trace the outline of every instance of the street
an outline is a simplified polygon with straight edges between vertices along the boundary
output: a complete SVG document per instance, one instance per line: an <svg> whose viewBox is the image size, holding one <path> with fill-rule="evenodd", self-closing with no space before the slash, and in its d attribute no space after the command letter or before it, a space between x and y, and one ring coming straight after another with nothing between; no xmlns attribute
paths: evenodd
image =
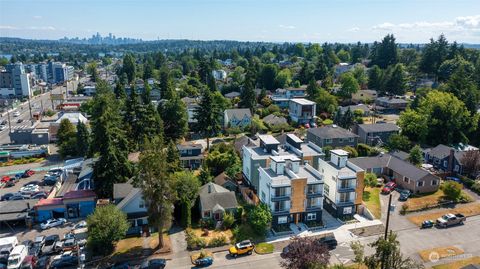
<svg viewBox="0 0 480 269"><path fill-rule="evenodd" d="M0 120L6 122L6 128L0 131L0 145L7 144L11 143L9 135L10 127L12 131L19 129L24 129L29 127L33 125L35 121L32 121L31 118L28 100L20 105L13 109L9 110L9 117L7 112L2 113ZM30 98L31 111L32 115L36 112L41 112L43 106L43 110L52 109L52 103L50 99L50 94L60 94L65 92L65 86L55 86L51 92L47 92L37 96ZM74 81L74 82L69 83L69 91L74 91L72 90L78 86L78 82ZM17 111L21 114L15 118L14 114ZM8 123L10 117L10 126Z"/></svg>
<svg viewBox="0 0 480 269"><path fill-rule="evenodd" d="M417 252L423 250L437 247L448 246L457 246L466 252L459 259L480 255L480 244L478 244L478 238L480 238L480 216L476 216L468 218L466 224L446 229L430 229L422 230L417 227L410 228L396 231L401 246L401 250L404 255L412 258L420 262ZM214 264L209 268L228 268L232 269L259 268L279 268L282 258L280 257L281 249L276 249L274 253L265 255L252 254L251 256L246 256L235 258L229 258L227 251L214 253ZM349 242L339 242L338 246L335 250L331 251L331 263L351 263L354 258L353 252L349 246ZM180 258L175 258L167 262L167 268L192 268L189 257L185 256ZM369 255L373 253L372 249L366 245L376 240L380 235L366 237L360 237L352 241L360 241L365 247L365 254ZM435 264L452 262L452 258L447 258L435 263L431 262L426 265L430 266Z"/></svg>

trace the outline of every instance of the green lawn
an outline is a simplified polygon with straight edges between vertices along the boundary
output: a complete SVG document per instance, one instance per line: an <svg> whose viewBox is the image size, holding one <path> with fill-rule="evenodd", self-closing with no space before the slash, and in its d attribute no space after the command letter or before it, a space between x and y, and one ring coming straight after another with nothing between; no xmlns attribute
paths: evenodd
<svg viewBox="0 0 480 269"><path fill-rule="evenodd" d="M267 243L263 242L258 244L255 246L255 252L258 254L266 254L273 253L274 249L274 245L269 243Z"/></svg>
<svg viewBox="0 0 480 269"><path fill-rule="evenodd" d="M380 193L381 189L379 188L374 188L366 187L363 193L363 201L364 203L372 214L373 214L375 218L380 219L381 217Z"/></svg>

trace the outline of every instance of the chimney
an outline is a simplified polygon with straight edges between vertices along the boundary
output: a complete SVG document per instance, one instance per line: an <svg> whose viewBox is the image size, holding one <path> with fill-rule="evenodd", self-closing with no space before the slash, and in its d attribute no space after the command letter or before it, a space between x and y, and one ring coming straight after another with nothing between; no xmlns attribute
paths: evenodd
<svg viewBox="0 0 480 269"><path fill-rule="evenodd" d="M208 184L208 193L211 193L212 192L211 188L211 184Z"/></svg>
<svg viewBox="0 0 480 269"><path fill-rule="evenodd" d="M447 169L449 173L453 172L453 163L455 150L452 148L451 147L449 156L448 161L448 165Z"/></svg>

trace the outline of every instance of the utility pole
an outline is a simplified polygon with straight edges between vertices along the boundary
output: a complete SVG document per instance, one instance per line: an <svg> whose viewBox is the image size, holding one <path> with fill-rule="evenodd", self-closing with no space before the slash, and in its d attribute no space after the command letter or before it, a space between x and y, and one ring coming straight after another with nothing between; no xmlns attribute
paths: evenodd
<svg viewBox="0 0 480 269"><path fill-rule="evenodd" d="M12 132L11 127L10 112L8 108L8 105L7 108L7 113L8 119L9 129L9 133L10 133ZM12 103L12 107L13 109L13 105Z"/></svg>
<svg viewBox="0 0 480 269"><path fill-rule="evenodd" d="M392 194L390 192L389 199L387 213L386 226L385 228L384 239L387 240L389 224L390 215L391 205L392 198Z"/></svg>
<svg viewBox="0 0 480 269"><path fill-rule="evenodd" d="M28 97L28 101L30 116L31 121L33 119L32 108L31 109L30 95Z"/></svg>

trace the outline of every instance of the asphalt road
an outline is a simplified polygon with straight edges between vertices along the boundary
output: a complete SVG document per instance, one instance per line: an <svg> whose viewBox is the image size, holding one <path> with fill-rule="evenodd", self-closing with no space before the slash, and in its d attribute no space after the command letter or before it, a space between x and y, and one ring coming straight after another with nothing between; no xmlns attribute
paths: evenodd
<svg viewBox="0 0 480 269"><path fill-rule="evenodd" d="M28 101L23 103L14 109L9 112L10 116L9 118L7 112L2 113L0 119L2 121L7 121L6 128L0 131L0 145L12 143L9 136L10 128L12 132L18 129L24 129L31 126L35 123L31 118L30 112L29 105ZM43 106L43 110L52 109L52 103L50 97L50 91L41 95L37 96L31 98L30 103L31 107L32 115L36 112L40 112ZM58 86L54 87L51 93L56 94L65 93L65 86ZM77 87L78 82L70 82L69 85L69 91L72 91L74 87ZM20 115L16 117L13 114L18 111ZM10 117L10 126L8 123ZM21 122L17 121L21 120Z"/></svg>
<svg viewBox="0 0 480 269"><path fill-rule="evenodd" d="M417 251L439 247L455 246L462 249L466 252L458 257L447 258L437 262L430 262L425 265L431 266L436 264L452 262L453 259L460 259L480 255L480 244L478 244L478 238L480 238L480 216L467 218L466 224L446 229L439 229L435 228L422 230L416 227L408 228L396 231L401 247L401 251L405 255L421 262ZM227 252L214 253L214 263L210 268L248 269L265 268L271 269L276 268L280 268L280 263L282 259L280 256L280 249L271 254L263 255L254 254L233 259L227 256ZM349 242L339 242L339 246L335 250L331 251L331 263L335 264L342 263L346 264L351 263L354 258L353 252L349 246ZM188 257L184 257L168 261L167 268L193 268ZM374 251L367 245L376 240L378 236L356 238L366 247L365 254L370 255Z"/></svg>

